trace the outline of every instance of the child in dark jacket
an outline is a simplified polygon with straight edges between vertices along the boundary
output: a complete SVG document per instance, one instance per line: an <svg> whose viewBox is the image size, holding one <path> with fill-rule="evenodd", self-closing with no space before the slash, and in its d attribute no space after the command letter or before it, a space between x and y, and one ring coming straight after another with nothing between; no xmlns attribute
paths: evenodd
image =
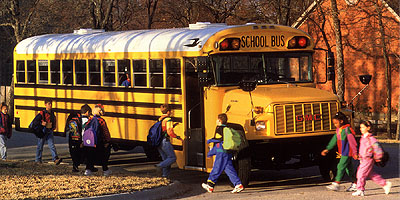
<svg viewBox="0 0 400 200"><path fill-rule="evenodd" d="M94 116L90 118L86 125L85 129L87 129L90 124L92 120L97 120L98 124L97 138L97 142L96 147L85 147L87 163L86 168L84 175L88 176L92 175L92 172L97 171L94 167L95 162L98 161L102 167L104 176L108 176L112 173L108 166L108 162L110 154L111 149L110 142L111 139L109 130L105 121L101 116L105 114L104 106L101 104L97 104L92 111Z"/></svg>
<svg viewBox="0 0 400 200"><path fill-rule="evenodd" d="M227 175L232 183L236 187L230 192L237 193L241 192L244 188L241 182L233 165L232 160L232 154L226 151L223 147L223 140L224 142L223 133L225 127L226 129L227 119L228 121L227 114L223 113L218 115L217 125L214 137L208 140L206 144L214 143L213 147L210 151L207 156L210 157L216 155L214 163L213 168L206 183L203 183L202 186L208 192L212 193L215 185L219 177L224 170Z"/></svg>
<svg viewBox="0 0 400 200"><path fill-rule="evenodd" d="M83 157L84 159L83 153L82 138L83 128L86 124L92 111L89 105L86 104L81 107L80 113L73 113L68 116L65 131L69 138L69 150L73 163L73 167L72 171L75 172L79 172L79 168L78 170L79 165L83 162Z"/></svg>
<svg viewBox="0 0 400 200"><path fill-rule="evenodd" d="M351 191L356 191L356 178L353 167L352 163L351 158L357 159L357 144L355 138L355 133L348 122L347 117L341 112L337 112L334 117L332 121L336 128L336 134L332 138L326 148L326 149L321 152L321 156L326 156L328 152L336 146L338 147L338 156L341 158L337 166L337 174L334 181L331 185L327 186L327 189L337 191L340 187L340 183L345 173L346 172L351 179L353 183L351 185L346 191L350 192Z"/></svg>
<svg viewBox="0 0 400 200"><path fill-rule="evenodd" d="M11 120L8 114L8 106L4 103L1 104L0 123L0 157L2 160L6 160L7 156L6 143L7 139L10 139L12 134L12 127Z"/></svg>
<svg viewBox="0 0 400 200"><path fill-rule="evenodd" d="M57 166L62 160L62 159L58 157L55 145L54 144L54 137L53 133L56 128L56 118L53 111L52 110L52 100L50 99L45 99L45 104L46 108L38 114L41 126L43 126L43 130L44 134L43 138L38 138L38 142L37 147L35 162L40 163L42 163L42 155L44 143L47 142L51 152L53 161Z"/></svg>

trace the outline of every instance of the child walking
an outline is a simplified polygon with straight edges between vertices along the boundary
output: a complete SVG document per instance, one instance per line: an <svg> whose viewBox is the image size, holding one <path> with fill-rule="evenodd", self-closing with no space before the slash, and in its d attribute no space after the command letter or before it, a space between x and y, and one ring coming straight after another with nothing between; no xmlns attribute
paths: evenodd
<svg viewBox="0 0 400 200"><path fill-rule="evenodd" d="M360 164L358 168L357 175L357 191L351 194L354 196L364 196L364 192L365 188L364 187L366 183L366 179L369 178L379 185L383 187L385 194L389 194L392 184L391 182L387 181L373 171L373 168L375 161L379 162L383 155L383 152L376 139L371 133L371 128L372 124L368 121L365 121L360 124L360 130L362 134L360 141L359 154Z"/></svg>
<svg viewBox="0 0 400 200"><path fill-rule="evenodd" d="M345 172L351 178L353 183L351 185L346 191L350 192L351 191L356 191L356 179L352 164L351 157L357 160L357 144L354 136L355 134L354 130L351 128L347 118L342 112L337 112L334 117L332 121L336 128L336 134L332 138L326 148L326 149L321 152L321 155L324 156L337 145L338 149L338 156L341 158L337 166L337 174L333 183L326 187L330 190L337 191L340 187L340 183L343 177Z"/></svg>
<svg viewBox="0 0 400 200"><path fill-rule="evenodd" d="M8 114L8 106L4 103L1 104L0 123L0 157L2 160L6 160L7 156L6 143L7 139L10 139L12 134L12 127L10 118Z"/></svg>
<svg viewBox="0 0 400 200"><path fill-rule="evenodd" d="M214 155L216 156L214 163L213 168L206 183L202 183L202 187L209 192L212 193L215 185L219 177L224 170L227 175L232 183L236 187L230 192L234 193L238 193L245 189L244 188L239 177L238 176L236 171L234 168L232 161L232 154L228 152L224 149L222 145L224 140L223 139L223 131L226 126L228 118L227 119L227 114L223 113L218 115L217 125L214 137L208 140L206 144L215 143L213 147L209 152L207 156L210 157Z"/></svg>
<svg viewBox="0 0 400 200"><path fill-rule="evenodd" d="M172 145L170 142L170 138L175 138L182 141L181 137L176 135L173 128L173 122L171 118L171 110L168 104L164 104L160 106L160 109L163 115L159 118L159 121L162 121L162 132L164 136L160 145L158 148L158 152L159 152L161 156L163 161L156 165L155 166L158 172L162 174L162 177L168 177L170 172L171 166L176 160L176 156Z"/></svg>

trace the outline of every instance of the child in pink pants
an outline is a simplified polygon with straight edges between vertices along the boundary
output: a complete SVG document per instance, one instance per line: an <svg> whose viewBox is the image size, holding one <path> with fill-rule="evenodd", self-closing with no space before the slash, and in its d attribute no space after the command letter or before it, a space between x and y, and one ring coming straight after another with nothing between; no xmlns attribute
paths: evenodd
<svg viewBox="0 0 400 200"><path fill-rule="evenodd" d="M365 121L360 124L360 130L362 134L360 141L359 155L360 163L357 173L357 191L351 194L354 196L364 196L365 185L366 183L366 179L369 178L379 185L383 187L385 194L389 194L391 187L391 182L387 181L373 171L373 168L375 161L379 162L383 155L383 152L376 139L371 133L371 122Z"/></svg>

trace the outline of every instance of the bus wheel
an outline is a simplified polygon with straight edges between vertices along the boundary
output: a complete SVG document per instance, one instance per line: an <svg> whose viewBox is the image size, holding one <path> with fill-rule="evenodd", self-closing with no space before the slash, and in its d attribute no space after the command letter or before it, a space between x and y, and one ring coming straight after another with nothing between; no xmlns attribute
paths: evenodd
<svg viewBox="0 0 400 200"><path fill-rule="evenodd" d="M320 161L319 166L320 173L323 179L328 182L333 181L336 175L337 169L337 160L334 155L332 155L328 154L326 157L322 157Z"/></svg>
<svg viewBox="0 0 400 200"><path fill-rule="evenodd" d="M151 161L158 161L162 160L160 155L157 149L158 148L147 146L149 145L143 145L143 148L148 160Z"/></svg>
<svg viewBox="0 0 400 200"><path fill-rule="evenodd" d="M249 156L241 157L240 155L234 157L234 166L241 181L244 187L246 187L250 184L249 183L251 168L251 157Z"/></svg>

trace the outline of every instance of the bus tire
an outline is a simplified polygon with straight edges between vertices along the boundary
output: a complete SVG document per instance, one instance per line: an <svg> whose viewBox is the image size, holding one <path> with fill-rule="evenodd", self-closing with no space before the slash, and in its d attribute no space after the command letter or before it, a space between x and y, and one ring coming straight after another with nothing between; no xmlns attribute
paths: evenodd
<svg viewBox="0 0 400 200"><path fill-rule="evenodd" d="M248 156L243 157L239 156L234 159L234 166L241 181L244 187L246 187L249 185L251 168L251 158L252 157Z"/></svg>
<svg viewBox="0 0 400 200"><path fill-rule="evenodd" d="M150 161L158 161L162 160L157 148L148 146L149 145L143 145L143 148L147 158Z"/></svg>
<svg viewBox="0 0 400 200"><path fill-rule="evenodd" d="M329 153L326 157L322 157L319 164L319 170L323 180L329 182L334 181L335 175L336 177L337 167L337 160L334 155L335 154L331 155Z"/></svg>

